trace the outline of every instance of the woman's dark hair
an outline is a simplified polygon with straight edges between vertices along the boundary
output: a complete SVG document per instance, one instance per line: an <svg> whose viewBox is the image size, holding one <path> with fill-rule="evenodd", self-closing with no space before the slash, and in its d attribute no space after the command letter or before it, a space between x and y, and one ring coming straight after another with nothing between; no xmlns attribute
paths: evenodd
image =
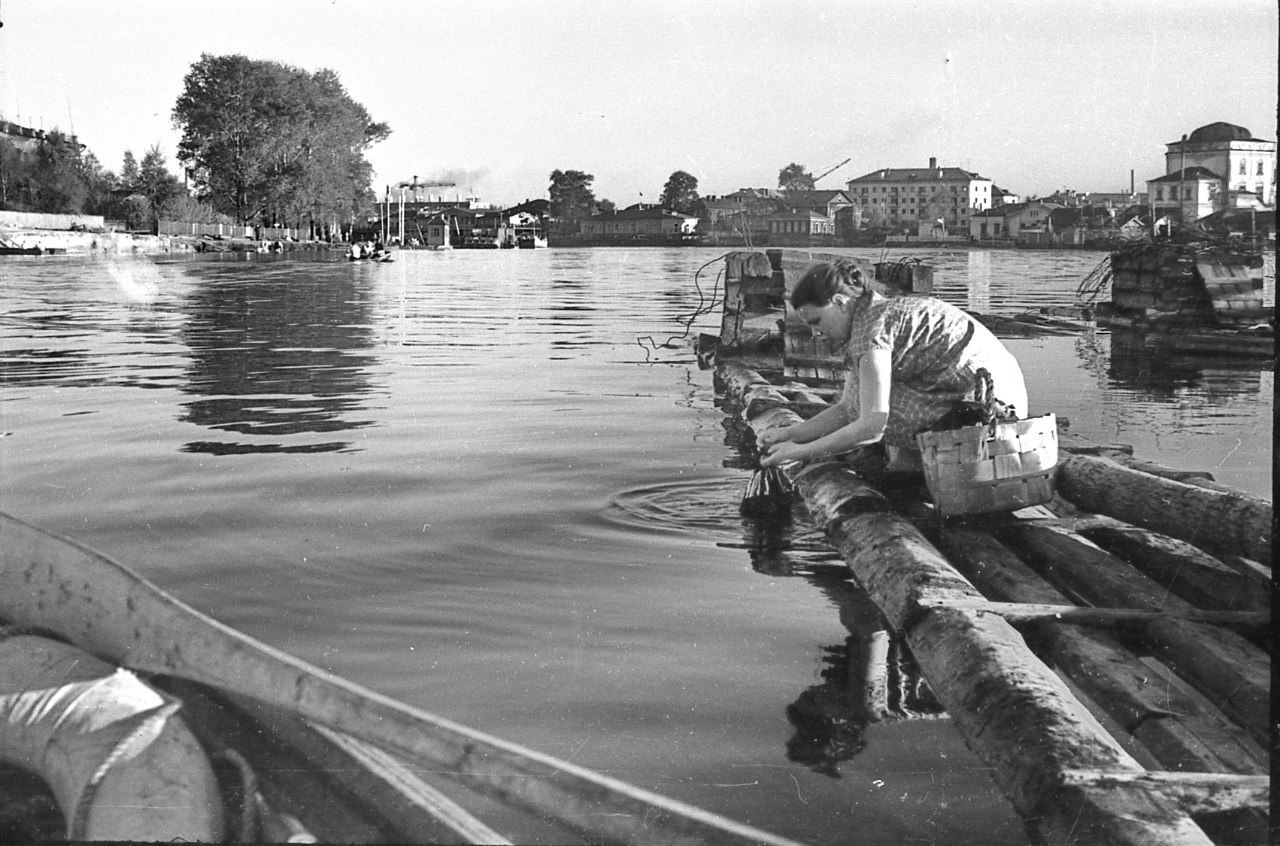
<svg viewBox="0 0 1280 846"><path fill-rule="evenodd" d="M829 305L837 294L844 294L854 299L864 295L868 290L861 271L853 262L842 260L831 262L819 262L808 268L793 290L790 299L792 307L797 309L806 305L821 307Z"/></svg>

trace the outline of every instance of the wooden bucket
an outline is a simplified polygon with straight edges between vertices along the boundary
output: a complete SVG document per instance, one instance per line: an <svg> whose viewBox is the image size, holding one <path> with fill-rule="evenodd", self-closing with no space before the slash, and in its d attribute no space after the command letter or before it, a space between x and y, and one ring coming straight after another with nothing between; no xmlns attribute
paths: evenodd
<svg viewBox="0 0 1280 846"><path fill-rule="evenodd" d="M921 450L926 484L940 514L945 516L1014 510L1051 501L1054 495L1054 478L1058 455L1056 415L1048 414L1024 420L998 421L951 430L919 433L916 437Z"/></svg>

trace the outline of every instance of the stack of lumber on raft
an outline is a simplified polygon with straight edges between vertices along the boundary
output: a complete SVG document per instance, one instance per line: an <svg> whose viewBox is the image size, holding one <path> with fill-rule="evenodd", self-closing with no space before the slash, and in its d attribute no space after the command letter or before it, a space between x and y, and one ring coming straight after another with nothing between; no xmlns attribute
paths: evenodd
<svg viewBox="0 0 1280 846"><path fill-rule="evenodd" d="M57 799L52 827L16 836L18 842L74 841L163 842L497 843L758 844L793 846L791 841L424 712L338 678L206 617L113 560L0 513L0 766L0 810L0 833L15 823L2 812L50 804L47 791L31 789L38 776Z"/></svg>
<svg viewBox="0 0 1280 846"><path fill-rule="evenodd" d="M927 680L975 753L988 764L998 785L1041 843L1120 846L1261 843L1267 838L1272 503L1216 484L1207 474L1181 473L1133 458L1129 449L1088 444L1064 431L1054 502L1018 512L940 523L924 501L905 501L837 459L786 468L808 511L893 627L908 641ZM716 368L718 391L756 433L812 415L827 398L794 381L780 386L738 362L726 361Z"/></svg>

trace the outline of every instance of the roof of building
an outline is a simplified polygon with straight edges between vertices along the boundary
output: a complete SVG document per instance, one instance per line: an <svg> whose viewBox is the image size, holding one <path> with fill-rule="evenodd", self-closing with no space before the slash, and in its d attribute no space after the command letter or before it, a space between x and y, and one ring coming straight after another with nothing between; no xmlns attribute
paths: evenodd
<svg viewBox="0 0 1280 846"><path fill-rule="evenodd" d="M853 202L844 190L829 190L789 191L785 194L784 200L788 205L799 206L825 206L835 199L840 198L849 203Z"/></svg>
<svg viewBox="0 0 1280 846"><path fill-rule="evenodd" d="M659 219L696 219L696 215L688 214L661 207L644 204L637 204L622 210L593 215L591 219L596 220L614 219L618 220Z"/></svg>
<svg viewBox="0 0 1280 846"><path fill-rule="evenodd" d="M759 188L741 188L730 194L725 195L725 199L781 199L782 193L779 189Z"/></svg>
<svg viewBox="0 0 1280 846"><path fill-rule="evenodd" d="M800 209L802 210L784 211L769 215L768 220L790 220L794 219L803 220L816 220L823 221L830 220L829 216L810 209Z"/></svg>
<svg viewBox="0 0 1280 846"><path fill-rule="evenodd" d="M1221 176L1201 166L1195 166L1170 173L1148 180L1148 183L1162 183L1179 182L1193 180L1206 180L1221 181Z"/></svg>
<svg viewBox="0 0 1280 846"><path fill-rule="evenodd" d="M971 181L975 180L990 181L980 175L955 167L944 167L926 168L883 168L850 180L848 184L888 181Z"/></svg>
<svg viewBox="0 0 1280 846"><path fill-rule="evenodd" d="M1201 127L1193 131L1187 138L1188 142L1197 143L1234 141L1254 141L1265 140L1252 137L1252 133L1244 127L1224 122L1216 122Z"/></svg>

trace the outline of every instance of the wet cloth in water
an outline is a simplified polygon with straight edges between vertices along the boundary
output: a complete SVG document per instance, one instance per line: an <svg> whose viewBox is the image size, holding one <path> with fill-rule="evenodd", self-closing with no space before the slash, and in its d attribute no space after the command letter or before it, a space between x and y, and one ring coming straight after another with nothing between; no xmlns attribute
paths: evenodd
<svg viewBox="0 0 1280 846"><path fill-rule="evenodd" d="M1028 416L1027 397L1023 375L1015 358L989 330L959 309L936 298L909 296L886 298L875 295L860 303L852 321L851 334L845 350L846 394L856 398L859 386L858 361L871 349L889 350L892 366L889 413L883 442L889 445L915 451L915 434L929 429L952 410L958 401L974 399L975 375L983 367L991 374L995 396L1023 417Z"/></svg>

